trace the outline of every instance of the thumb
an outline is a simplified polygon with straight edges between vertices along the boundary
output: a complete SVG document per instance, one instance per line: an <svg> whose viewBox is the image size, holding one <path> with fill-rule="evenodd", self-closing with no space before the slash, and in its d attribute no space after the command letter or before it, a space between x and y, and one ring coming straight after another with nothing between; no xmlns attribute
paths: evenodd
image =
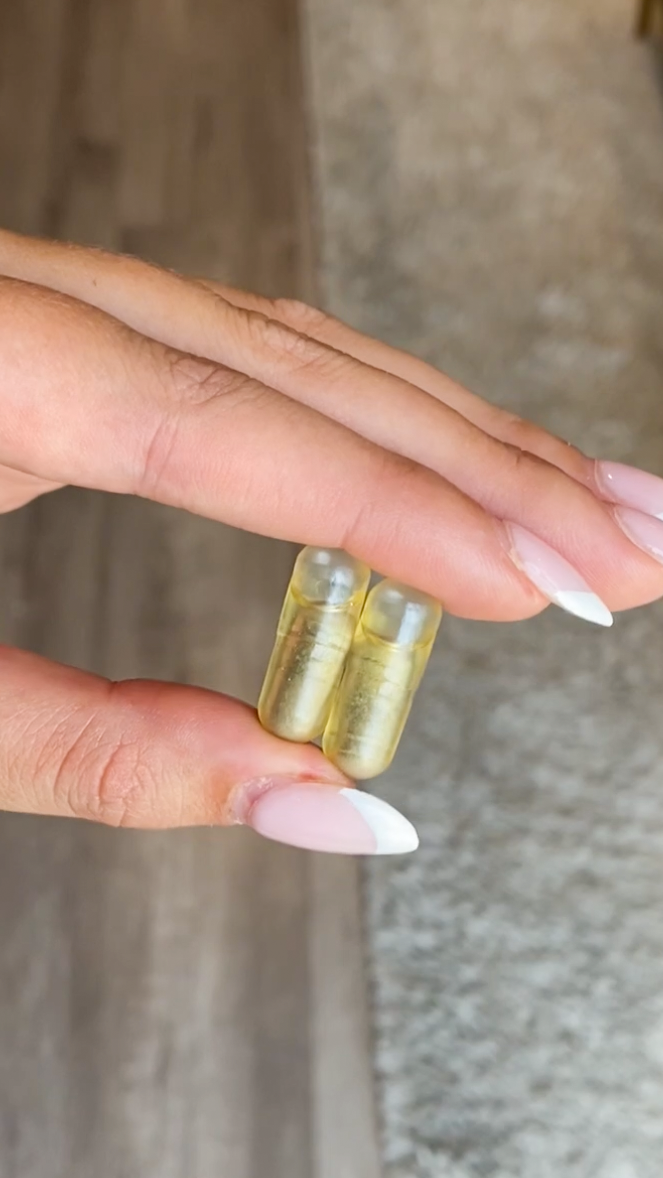
<svg viewBox="0 0 663 1178"><path fill-rule="evenodd" d="M359 791L314 746L289 743L264 732L253 709L235 700L202 689L145 681L111 682L15 649L0 647L0 809L88 819L122 827L160 828L203 824L222 825L247 824L264 836L309 849L361 854L392 853L415 849L418 839L409 822L385 802Z"/></svg>

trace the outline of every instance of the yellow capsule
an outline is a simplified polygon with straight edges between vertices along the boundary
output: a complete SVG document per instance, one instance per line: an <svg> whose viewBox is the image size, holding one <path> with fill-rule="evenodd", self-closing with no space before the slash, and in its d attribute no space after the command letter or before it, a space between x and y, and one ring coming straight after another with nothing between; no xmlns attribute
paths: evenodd
<svg viewBox="0 0 663 1178"><path fill-rule="evenodd" d="M309 547L299 552L280 616L275 644L267 670L258 705L259 718L264 728L280 737L297 742L307 742L322 735L329 716L332 702L365 598L370 576L368 567L341 550Z"/></svg>
<svg viewBox="0 0 663 1178"><path fill-rule="evenodd" d="M420 682L430 655L442 615L442 607L433 598L391 580L384 580L376 585L367 597L323 739L323 749L328 758L344 772L356 779L370 778L384 771L393 759L410 710L414 694Z"/></svg>

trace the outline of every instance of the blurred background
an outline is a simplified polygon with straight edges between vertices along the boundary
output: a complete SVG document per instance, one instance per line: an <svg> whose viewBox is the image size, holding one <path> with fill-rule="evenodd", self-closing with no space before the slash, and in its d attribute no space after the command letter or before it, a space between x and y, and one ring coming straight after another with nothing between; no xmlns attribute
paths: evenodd
<svg viewBox="0 0 663 1178"><path fill-rule="evenodd" d="M368 866L266 844L241 831L121 832L14 815L0 816L0 1174L5 1178L554 1178L659 1178L663 1164L663 610L660 604L618 618L612 632L598 632L554 610L527 624L491 627L447 620L396 764L379 786L420 828L419 854ZM663 99L658 0L212 0L5 0L0 3L0 224L17 230L95 243L261 291L319 301L360 328L420 354L488 398L524 414L595 453L663 473ZM1 639L117 678L138 675L192 682L255 700L293 556L292 549L147 503L67 489L0 520Z"/></svg>

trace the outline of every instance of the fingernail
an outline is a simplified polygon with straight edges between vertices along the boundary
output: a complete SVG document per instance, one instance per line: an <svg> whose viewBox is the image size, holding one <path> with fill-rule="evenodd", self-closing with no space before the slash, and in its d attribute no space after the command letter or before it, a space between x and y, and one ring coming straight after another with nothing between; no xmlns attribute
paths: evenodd
<svg viewBox="0 0 663 1178"><path fill-rule="evenodd" d="M617 507L614 512L617 521L627 536L638 546L657 560L663 563L663 517L658 518L627 507Z"/></svg>
<svg viewBox="0 0 663 1178"><path fill-rule="evenodd" d="M399 854L414 851L419 843L417 833L411 823L393 807L373 795L351 788L339 788L327 785L309 783L305 785L285 784L269 787L257 797L246 818L247 824L262 836L298 847L316 851L363 855Z"/></svg>
<svg viewBox="0 0 663 1178"><path fill-rule="evenodd" d="M612 615L600 598L596 595L574 567L556 551L535 535L519 525L509 523L507 527L512 543L511 556L517 566L550 601L573 615L602 626L611 626L613 621Z"/></svg>
<svg viewBox="0 0 663 1178"><path fill-rule="evenodd" d="M610 500L621 505L635 509L647 515L663 520L663 478L625 464L602 461L596 461L596 477L599 487Z"/></svg>

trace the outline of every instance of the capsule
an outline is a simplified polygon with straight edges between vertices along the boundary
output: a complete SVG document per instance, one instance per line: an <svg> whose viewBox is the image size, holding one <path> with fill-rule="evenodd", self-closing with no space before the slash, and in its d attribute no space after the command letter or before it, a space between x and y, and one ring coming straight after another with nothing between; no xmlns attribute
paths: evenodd
<svg viewBox="0 0 663 1178"><path fill-rule="evenodd" d="M431 597L391 580L384 580L376 585L367 597L323 739L323 749L328 758L344 772L356 779L370 778L384 771L393 759L409 713L415 692L421 680L432 649L442 614L441 605Z"/></svg>
<svg viewBox="0 0 663 1178"><path fill-rule="evenodd" d="M280 737L297 742L307 742L322 735L330 713L332 702L353 637L371 576L368 567L341 550L307 547L298 554L279 620L275 644L267 670L258 705L259 718L264 728Z"/></svg>

